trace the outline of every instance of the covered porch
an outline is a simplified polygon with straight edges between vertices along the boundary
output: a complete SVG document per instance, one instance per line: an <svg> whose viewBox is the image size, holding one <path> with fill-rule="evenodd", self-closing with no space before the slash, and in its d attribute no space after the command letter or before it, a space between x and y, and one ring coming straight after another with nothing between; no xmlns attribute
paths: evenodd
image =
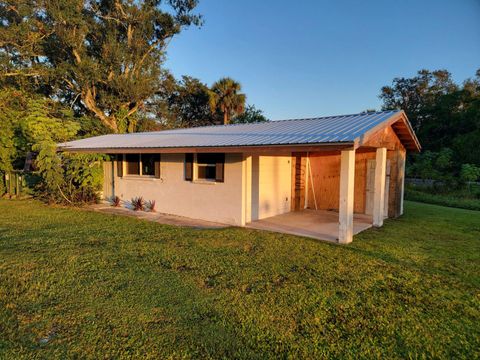
<svg viewBox="0 0 480 360"><path fill-rule="evenodd" d="M339 214L335 211L321 210L303 209L305 210L296 211L274 216L260 220L253 221L247 224L246 227L259 230L263 230L290 234L324 240L332 242L338 242L339 230ZM371 227L372 227L372 217L364 214L353 214L353 236Z"/></svg>

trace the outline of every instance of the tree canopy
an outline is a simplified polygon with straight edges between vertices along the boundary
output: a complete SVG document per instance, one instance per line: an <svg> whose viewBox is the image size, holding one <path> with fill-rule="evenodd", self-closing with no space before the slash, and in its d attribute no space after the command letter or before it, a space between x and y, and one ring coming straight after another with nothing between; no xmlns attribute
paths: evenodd
<svg viewBox="0 0 480 360"><path fill-rule="evenodd" d="M25 89L29 88L69 105L77 111L90 113L97 117L106 127L115 132L125 131L135 119L135 115L160 88L164 73L161 66L164 61L166 48L170 39L185 27L202 23L201 16L193 13L198 0L77 0L8 0L0 4L0 85Z"/></svg>
<svg viewBox="0 0 480 360"><path fill-rule="evenodd" d="M475 77L464 81L460 86L453 81L451 74L445 70L430 71L426 70L420 70L417 75L411 78L394 78L392 85L383 87L380 96L383 101L383 109L404 109L414 128L425 152L429 151L438 153L445 149L452 149L451 157L458 171L463 163L470 163L480 167L480 149L479 145L480 137L480 70L476 72Z"/></svg>
<svg viewBox="0 0 480 360"><path fill-rule="evenodd" d="M223 117L223 123L229 125L231 118L244 112L246 98L245 94L241 93L241 84L231 78L225 77L215 82L212 86L210 96L210 105L213 112L221 113Z"/></svg>

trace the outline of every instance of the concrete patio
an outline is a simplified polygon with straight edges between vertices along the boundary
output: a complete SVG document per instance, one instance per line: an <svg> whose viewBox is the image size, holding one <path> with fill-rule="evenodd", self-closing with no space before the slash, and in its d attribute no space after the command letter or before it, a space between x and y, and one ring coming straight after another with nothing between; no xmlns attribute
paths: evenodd
<svg viewBox="0 0 480 360"><path fill-rule="evenodd" d="M333 211L304 209L306 210L291 212L251 222L246 225L249 228L290 234L324 240L337 243L339 231L339 216L338 212ZM356 234L369 228L372 226L372 217L364 214L354 214L353 227L353 233Z"/></svg>

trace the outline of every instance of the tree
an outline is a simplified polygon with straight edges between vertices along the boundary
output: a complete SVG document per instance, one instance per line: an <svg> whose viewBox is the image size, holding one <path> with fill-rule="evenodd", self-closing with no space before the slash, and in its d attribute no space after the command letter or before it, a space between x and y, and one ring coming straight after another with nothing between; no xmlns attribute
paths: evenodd
<svg viewBox="0 0 480 360"><path fill-rule="evenodd" d="M214 124L215 120L210 108L210 90L207 85L195 78L188 76L183 76L181 80L175 83L173 90L167 92L167 97L163 101L166 103L161 112L160 117L165 119L165 126L169 128L190 127L202 126Z"/></svg>
<svg viewBox="0 0 480 360"><path fill-rule="evenodd" d="M403 109L410 120L425 151L439 152L446 148L453 149L454 171L458 172L462 163L470 163L480 165L480 149L477 145L480 137L480 71L477 71L475 78L466 80L461 86L454 83L449 72L445 70L433 71L421 70L414 78L397 78L393 80L392 86L383 87L380 96L383 101L383 109Z"/></svg>
<svg viewBox="0 0 480 360"><path fill-rule="evenodd" d="M231 118L244 112L246 98L245 94L240 93L241 89L240 83L230 78L226 77L219 80L212 85L210 93L210 106L213 113L220 113L223 117L223 122L225 125L230 123Z"/></svg>
<svg viewBox="0 0 480 360"><path fill-rule="evenodd" d="M165 57L165 50L171 38L188 25L201 25L201 16L192 14L198 0L145 0L141 1L127 0L9 0L0 4L0 85L11 85L30 89L61 101L78 111L94 114L110 131L121 132L130 129L136 113L142 108L146 100L158 91L162 74L161 66Z"/></svg>
<svg viewBox="0 0 480 360"><path fill-rule="evenodd" d="M243 113L234 117L231 122L236 124L243 123L251 123L268 122L269 120L263 115L263 111L259 109L258 109L253 105L247 105Z"/></svg>

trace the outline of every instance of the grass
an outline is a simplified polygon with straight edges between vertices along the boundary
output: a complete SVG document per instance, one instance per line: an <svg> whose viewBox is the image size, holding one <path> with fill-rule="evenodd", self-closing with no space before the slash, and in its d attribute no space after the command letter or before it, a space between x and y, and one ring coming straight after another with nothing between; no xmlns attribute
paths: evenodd
<svg viewBox="0 0 480 360"><path fill-rule="evenodd" d="M235 228L216 230L199 230L165 226L136 219L65 208L54 208L32 201L14 201L0 200L0 358L210 358L398 358L480 358L480 212L406 202L406 215L399 219L387 221L383 228L369 230L356 237L350 246L340 246L293 236Z"/></svg>
<svg viewBox="0 0 480 360"><path fill-rule="evenodd" d="M470 188L456 189L450 190L450 189L422 186L406 185L405 198L412 201L434 204L444 206L480 211L480 186L473 186Z"/></svg>

